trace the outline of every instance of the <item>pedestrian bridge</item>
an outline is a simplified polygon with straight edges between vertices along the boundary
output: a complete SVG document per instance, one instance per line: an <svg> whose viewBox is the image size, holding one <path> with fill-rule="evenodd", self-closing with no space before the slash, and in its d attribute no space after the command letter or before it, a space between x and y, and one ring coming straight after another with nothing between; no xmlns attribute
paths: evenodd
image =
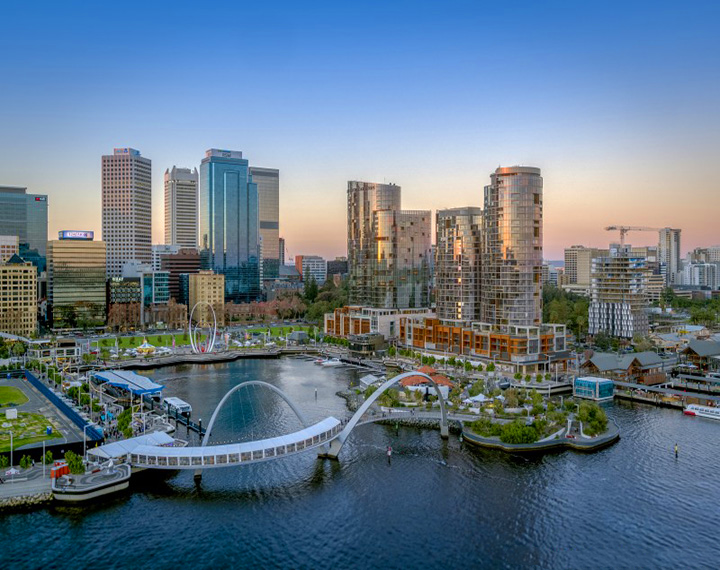
<svg viewBox="0 0 720 570"><path fill-rule="evenodd" d="M208 446L180 447L161 447L149 445L142 445L135 448L131 455L131 464L136 467L159 469L202 469L243 465L285 457L325 445L339 434L342 429L341 422L332 416L296 432L277 437L248 442Z"/></svg>
<svg viewBox="0 0 720 570"><path fill-rule="evenodd" d="M203 469L247 464L282 458L319 447L319 456L336 459L346 440L356 426L398 416L368 417L371 406L379 397L396 383L409 376L422 376L440 393L439 388L431 376L415 371L399 375L387 381L368 397L352 417L344 423L333 417L329 417L313 425L309 424L302 413L283 391L272 385L261 381L249 381L236 385L221 399L211 418L200 446L177 447L169 446L138 445L129 452L130 463L136 467L158 469L194 469L196 478L200 478ZM303 426L299 431L276 437L254 441L217 445L207 445L220 410L234 392L249 385L261 386L278 394L291 408ZM444 400L440 397L440 431L443 438L448 438L448 419Z"/></svg>

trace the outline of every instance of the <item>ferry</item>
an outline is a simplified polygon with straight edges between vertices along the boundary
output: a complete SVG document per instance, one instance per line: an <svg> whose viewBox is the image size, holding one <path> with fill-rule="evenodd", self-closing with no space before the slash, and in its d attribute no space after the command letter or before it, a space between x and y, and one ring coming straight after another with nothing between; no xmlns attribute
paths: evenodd
<svg viewBox="0 0 720 570"><path fill-rule="evenodd" d="M720 408L693 404L690 404L685 408L684 413L686 415L702 417L711 419L720 420Z"/></svg>

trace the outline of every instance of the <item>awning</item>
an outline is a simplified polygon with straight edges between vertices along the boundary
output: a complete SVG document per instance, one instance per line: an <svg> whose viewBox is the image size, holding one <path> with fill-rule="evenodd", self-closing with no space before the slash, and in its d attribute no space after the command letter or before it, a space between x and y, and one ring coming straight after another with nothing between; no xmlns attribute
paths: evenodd
<svg viewBox="0 0 720 570"><path fill-rule="evenodd" d="M105 382L113 386L119 387L129 391L137 395L154 394L162 391L165 386L155 383L150 379L130 371L104 371L95 373L95 378L102 382Z"/></svg>
<svg viewBox="0 0 720 570"><path fill-rule="evenodd" d="M148 434L107 444L94 448L88 450L87 454L103 460L107 459L123 457L132 452L139 446L164 446L172 444L174 441L173 437L164 432L155 432Z"/></svg>

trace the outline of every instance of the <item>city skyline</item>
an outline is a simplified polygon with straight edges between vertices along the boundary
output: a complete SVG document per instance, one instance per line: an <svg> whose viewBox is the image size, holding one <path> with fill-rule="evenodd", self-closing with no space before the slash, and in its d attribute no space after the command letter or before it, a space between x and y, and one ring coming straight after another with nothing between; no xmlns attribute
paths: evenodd
<svg viewBox="0 0 720 570"><path fill-rule="evenodd" d="M683 252L718 242L712 208L675 208L681 192L698 203L714 198L712 170L720 119L714 108L720 81L706 70L717 68L720 41L712 28L719 8L711 3L695 3L693 20L678 17L672 5L623 5L603 4L589 16L584 7L527 4L521 7L462 4L459 11L399 4L389 7L303 10L290 6L276 14L260 7L243 7L243 15L255 22L241 37L231 33L234 7L215 30L199 30L196 37L177 39L171 30L194 17L190 6L174 5L172 11L149 5L142 24L102 6L92 13L49 5L37 14L34 34L11 28L0 39L0 47L14 58L0 61L0 68L12 87L0 94L3 128L0 137L0 184L27 187L29 193L50 195L49 234L68 228L94 230L102 240L100 157L114 147L134 147L154 162L152 243L163 243L163 172L175 164L195 168L206 148L233 148L253 157L253 164L282 170L279 225L291 256L310 252L329 258L344 254L345 191L348 179L395 183L404 188L404 207L418 211L480 205L488 175L499 165L537 165L545 179L545 258L562 259L564 248L576 243L603 248L617 237L602 228L614 224L683 228ZM104 64L122 51L136 58L120 84ZM231 68L224 89L208 96L203 86L237 55L243 63ZM169 95L161 78L196 71L196 83ZM652 236L636 234L628 240L635 245L653 244ZM346 36L362 32L364 42L346 42ZM204 54L215 52L222 56L213 64ZM671 29L673 41L657 41ZM512 21L512 30L495 24ZM8 18L22 7L10 6Z"/></svg>

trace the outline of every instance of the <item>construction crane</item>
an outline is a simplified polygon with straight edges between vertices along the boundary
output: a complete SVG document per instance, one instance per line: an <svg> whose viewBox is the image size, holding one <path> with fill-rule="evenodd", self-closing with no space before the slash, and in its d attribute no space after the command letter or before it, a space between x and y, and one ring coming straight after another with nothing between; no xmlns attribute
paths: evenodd
<svg viewBox="0 0 720 570"><path fill-rule="evenodd" d="M620 244L624 246L625 240L625 235L630 231L660 231L661 228L650 227L640 226L631 226L614 225L603 228L607 231L620 231Z"/></svg>

